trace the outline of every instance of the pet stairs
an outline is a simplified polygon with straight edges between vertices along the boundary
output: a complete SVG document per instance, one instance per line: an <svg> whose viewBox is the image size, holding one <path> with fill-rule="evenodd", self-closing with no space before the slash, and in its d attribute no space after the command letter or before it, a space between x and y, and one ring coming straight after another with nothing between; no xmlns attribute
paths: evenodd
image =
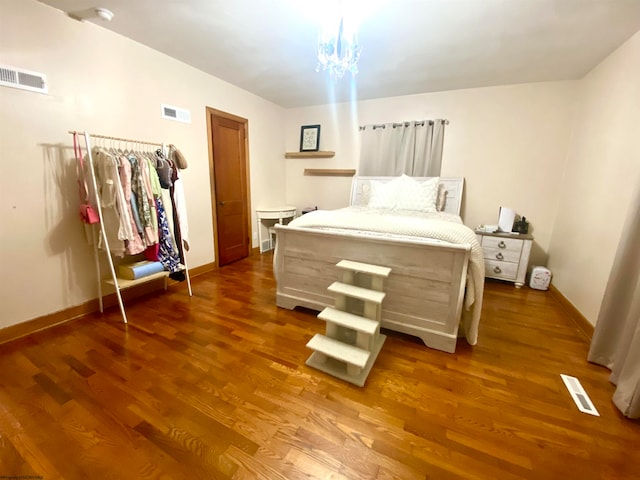
<svg viewBox="0 0 640 480"><path fill-rule="evenodd" d="M326 307L317 317L326 322L326 335L317 334L305 345L314 351L305 364L309 366L346 381L362 387L386 339L385 335L380 334L382 303L385 296L384 289L384 281L391 272L390 268L343 260L336 265L342 272L342 282L333 282L327 290L335 294L335 307Z"/></svg>

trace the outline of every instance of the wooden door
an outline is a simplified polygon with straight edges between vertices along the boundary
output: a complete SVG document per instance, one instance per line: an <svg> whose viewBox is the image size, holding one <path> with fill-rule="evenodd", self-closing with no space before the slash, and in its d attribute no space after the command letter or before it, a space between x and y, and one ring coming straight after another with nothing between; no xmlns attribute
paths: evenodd
<svg viewBox="0 0 640 480"><path fill-rule="evenodd" d="M218 265L222 266L247 257L250 251L250 222L247 141L247 121L248 120L208 108L207 112L210 135L210 162L212 193L212 207L214 219L214 240L216 247L216 257Z"/></svg>

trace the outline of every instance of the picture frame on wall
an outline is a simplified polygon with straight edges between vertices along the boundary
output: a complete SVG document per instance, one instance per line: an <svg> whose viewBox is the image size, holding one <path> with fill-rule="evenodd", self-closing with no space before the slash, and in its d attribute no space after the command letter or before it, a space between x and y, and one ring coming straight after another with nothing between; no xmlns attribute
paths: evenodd
<svg viewBox="0 0 640 480"><path fill-rule="evenodd" d="M301 127L300 146L300 152L310 152L319 151L320 133L320 125L307 125Z"/></svg>

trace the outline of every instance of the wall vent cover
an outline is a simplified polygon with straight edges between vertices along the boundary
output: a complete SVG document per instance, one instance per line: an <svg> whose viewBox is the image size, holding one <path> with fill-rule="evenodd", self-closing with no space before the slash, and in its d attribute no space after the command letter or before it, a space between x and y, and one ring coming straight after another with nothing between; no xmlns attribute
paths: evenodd
<svg viewBox="0 0 640 480"><path fill-rule="evenodd" d="M163 104L161 105L162 111L162 118L167 119L178 121L185 123L191 123L191 116L190 111L185 109L169 105Z"/></svg>
<svg viewBox="0 0 640 480"><path fill-rule="evenodd" d="M45 74L39 73L5 65L0 65L0 85L46 94L48 93L48 88Z"/></svg>

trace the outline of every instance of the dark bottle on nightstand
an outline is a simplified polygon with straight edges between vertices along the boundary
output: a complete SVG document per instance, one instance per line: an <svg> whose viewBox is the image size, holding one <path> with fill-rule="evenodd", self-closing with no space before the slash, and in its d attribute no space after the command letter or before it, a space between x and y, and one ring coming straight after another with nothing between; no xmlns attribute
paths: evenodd
<svg viewBox="0 0 640 480"><path fill-rule="evenodd" d="M512 230L513 232L517 232L520 234L527 234L528 232L529 223L526 221L526 217L522 216L520 221L515 222L514 226Z"/></svg>

